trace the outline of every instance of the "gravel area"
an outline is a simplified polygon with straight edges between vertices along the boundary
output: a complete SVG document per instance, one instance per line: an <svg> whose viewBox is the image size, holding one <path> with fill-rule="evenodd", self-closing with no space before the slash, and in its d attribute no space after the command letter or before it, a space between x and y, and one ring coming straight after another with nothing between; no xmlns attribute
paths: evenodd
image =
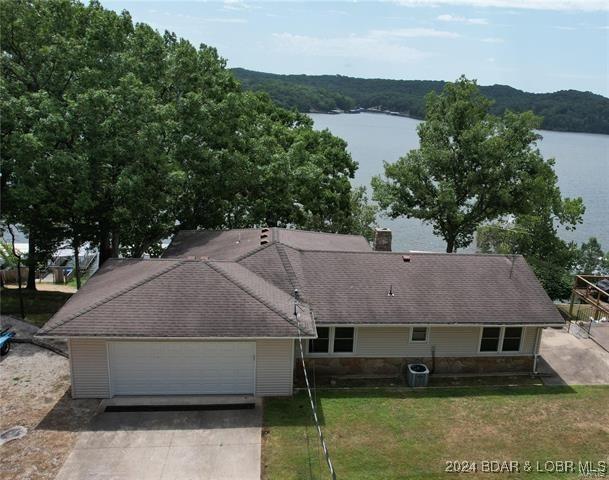
<svg viewBox="0 0 609 480"><path fill-rule="evenodd" d="M69 364L67 359L48 350L32 344L24 343L13 343L11 351L0 359L0 432L18 425L26 427L29 431L25 437L7 443L1 447L0 462L0 478L6 480L53 479L74 446L78 432L86 426L94 414L99 402L95 400L72 400L69 391Z"/></svg>

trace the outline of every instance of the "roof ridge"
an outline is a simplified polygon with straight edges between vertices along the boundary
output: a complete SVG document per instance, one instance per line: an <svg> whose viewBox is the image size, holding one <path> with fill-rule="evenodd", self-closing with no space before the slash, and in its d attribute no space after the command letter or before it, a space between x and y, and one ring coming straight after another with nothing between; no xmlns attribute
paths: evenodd
<svg viewBox="0 0 609 480"><path fill-rule="evenodd" d="M119 297L132 290L178 267L185 263L185 261L181 259L173 259L175 263L159 271L145 277L141 280L122 289L80 310L54 325L50 328L46 329L42 328L39 332L47 333L58 327L63 325L88 312ZM49 323L52 319L52 316L49 320Z"/></svg>
<svg viewBox="0 0 609 480"><path fill-rule="evenodd" d="M490 253L472 252L474 253L458 252L451 253L445 252L407 251L373 251L336 250L322 249L304 249L283 244L282 242L277 242L288 247L301 252L343 253L356 254L402 255L435 255L457 257L455 256L464 257L494 257L509 258L513 257L520 258L524 258L524 255L520 254L510 254Z"/></svg>
<svg viewBox="0 0 609 480"><path fill-rule="evenodd" d="M176 235L181 232L224 232L242 230L259 230L263 228L270 228L268 227L249 227L245 228L241 228L219 229L181 229L177 231L174 235Z"/></svg>
<svg viewBox="0 0 609 480"><path fill-rule="evenodd" d="M211 268L250 296L273 312L275 313L288 322L288 323L302 332L308 335L309 333L290 317L276 308L264 299L259 296L246 285L231 276L230 274L214 265L214 261L208 261L207 263ZM245 267L235 262L223 262L226 263L231 263L239 266L258 278L262 282L267 284L288 296L288 294Z"/></svg>
<svg viewBox="0 0 609 480"><path fill-rule="evenodd" d="M109 261L119 261L121 262L130 261L134 262L138 261L142 262L155 261L174 261L177 259L175 258L151 257L149 258L125 258L115 257L111 257L106 260Z"/></svg>
<svg viewBox="0 0 609 480"><path fill-rule="evenodd" d="M280 230L295 232L300 232L312 234L317 234L330 235L339 236L362 237L367 241L363 235L359 234L340 233L328 232L312 230L297 229L293 228L281 227L273 227Z"/></svg>

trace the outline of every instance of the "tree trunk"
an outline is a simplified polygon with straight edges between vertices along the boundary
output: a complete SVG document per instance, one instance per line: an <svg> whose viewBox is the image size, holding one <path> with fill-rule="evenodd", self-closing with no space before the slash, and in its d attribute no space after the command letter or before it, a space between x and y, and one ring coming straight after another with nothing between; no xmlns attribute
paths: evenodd
<svg viewBox="0 0 609 480"><path fill-rule="evenodd" d="M75 241L73 243L74 254L74 258L75 272L74 270L76 281L76 287L78 291L81 287L81 276L80 269L79 252L80 246L79 242Z"/></svg>
<svg viewBox="0 0 609 480"><path fill-rule="evenodd" d="M22 319L25 319L25 313L23 297L22 290L21 265L21 255L17 254L15 246L15 238L14 233L10 225L8 225L8 230L11 236L12 250L13 255L17 258L17 273L18 289L18 293L20 308L20 314Z"/></svg>
<svg viewBox="0 0 609 480"><path fill-rule="evenodd" d="M106 260L112 256L112 251L110 243L110 235L108 230L102 230L100 235L99 252L99 266L101 267Z"/></svg>
<svg viewBox="0 0 609 480"><path fill-rule="evenodd" d="M120 253L120 240L118 230L117 232L116 230L112 232L112 252L111 254L113 258L118 258Z"/></svg>
<svg viewBox="0 0 609 480"><path fill-rule="evenodd" d="M26 288L28 290L36 291L36 248L35 240L32 235L30 230L28 233L28 243L29 247L27 263L28 267L28 274Z"/></svg>
<svg viewBox="0 0 609 480"><path fill-rule="evenodd" d="M455 251L455 238L454 238L451 237L446 239L447 244L446 249L446 253L454 253Z"/></svg>

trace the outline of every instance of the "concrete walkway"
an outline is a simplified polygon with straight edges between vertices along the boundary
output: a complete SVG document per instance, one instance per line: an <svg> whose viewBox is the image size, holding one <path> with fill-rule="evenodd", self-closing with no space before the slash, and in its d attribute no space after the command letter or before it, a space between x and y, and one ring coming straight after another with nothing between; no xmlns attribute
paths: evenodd
<svg viewBox="0 0 609 480"><path fill-rule="evenodd" d="M578 338L564 329L560 330L548 328L543 331L540 349L540 358L538 368L539 372L549 376L543 379L544 383L550 385L609 385L609 354L593 341L589 339Z"/></svg>
<svg viewBox="0 0 609 480"><path fill-rule="evenodd" d="M93 419L90 428L80 433L77 443L55 480L139 479L146 480L190 479L195 480L259 480L261 459L261 406L258 402L255 409L243 410L208 411L102 413Z"/></svg>

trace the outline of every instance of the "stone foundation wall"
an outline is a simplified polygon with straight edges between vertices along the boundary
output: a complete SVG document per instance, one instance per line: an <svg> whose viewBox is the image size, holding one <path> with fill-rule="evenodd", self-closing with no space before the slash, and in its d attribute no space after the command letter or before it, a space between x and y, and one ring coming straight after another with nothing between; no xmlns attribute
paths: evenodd
<svg viewBox="0 0 609 480"><path fill-rule="evenodd" d="M416 358L389 358L331 357L309 358L305 360L308 370L314 370L317 377L337 377L347 375L384 376L396 376L405 375L408 363L425 363L433 373L460 374L519 373L532 371L533 367L534 355L530 356L505 356L483 357L438 357L434 359L430 357ZM298 381L302 373L299 363L294 370Z"/></svg>

